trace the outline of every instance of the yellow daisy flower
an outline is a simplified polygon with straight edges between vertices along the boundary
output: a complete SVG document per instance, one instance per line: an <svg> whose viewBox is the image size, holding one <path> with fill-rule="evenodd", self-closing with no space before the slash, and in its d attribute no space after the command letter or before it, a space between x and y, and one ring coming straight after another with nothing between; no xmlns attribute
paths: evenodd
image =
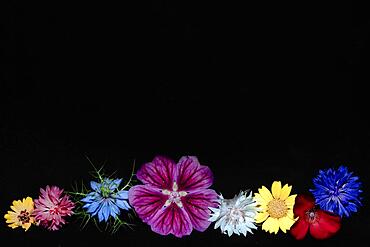
<svg viewBox="0 0 370 247"><path fill-rule="evenodd" d="M28 198L23 198L23 200L17 200L13 201L13 205L10 208L14 211L8 211L5 215L4 217L9 225L7 225L13 229L16 228L20 226L25 229L26 232L29 228L30 228L31 224L35 222L32 213L34 209L34 203L31 197L26 197Z"/></svg>
<svg viewBox="0 0 370 247"><path fill-rule="evenodd" d="M295 203L295 199L297 195L289 195L291 191L292 187L287 184L282 187L280 181L274 181L271 188L271 192L264 186L258 190L259 193L254 193L254 199L259 207L261 211L255 216L256 223L262 223L262 229L268 232L277 234L280 228L285 234L287 229L288 231L298 218L294 219L293 207Z"/></svg>

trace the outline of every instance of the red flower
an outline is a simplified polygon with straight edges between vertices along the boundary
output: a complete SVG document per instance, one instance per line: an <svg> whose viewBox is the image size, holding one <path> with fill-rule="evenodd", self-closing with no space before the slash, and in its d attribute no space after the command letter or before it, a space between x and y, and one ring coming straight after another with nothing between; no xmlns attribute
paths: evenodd
<svg viewBox="0 0 370 247"><path fill-rule="evenodd" d="M316 239L326 239L336 234L340 228L341 224L340 217L331 213L330 212L315 208L315 199L310 195L306 195L302 194L297 196L293 210L294 211L294 215L300 217L290 230L291 234L298 240L304 239L309 229L311 235Z"/></svg>

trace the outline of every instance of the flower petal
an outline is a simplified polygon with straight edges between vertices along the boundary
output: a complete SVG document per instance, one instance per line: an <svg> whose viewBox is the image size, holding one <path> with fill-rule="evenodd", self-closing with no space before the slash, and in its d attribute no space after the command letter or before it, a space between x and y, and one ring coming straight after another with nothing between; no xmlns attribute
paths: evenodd
<svg viewBox="0 0 370 247"><path fill-rule="evenodd" d="M153 161L145 164L139 169L136 175L138 179L144 183L160 189L166 189L171 190L175 179L176 173L176 164L171 160L164 157L156 156Z"/></svg>
<svg viewBox="0 0 370 247"><path fill-rule="evenodd" d="M186 211L193 226L197 230L202 232L208 228L211 222L208 220L210 216L211 212L209 207L215 207L219 204L217 203L218 199L218 195L214 190L208 189L200 191L191 193L184 197L182 197L182 202L184 210Z"/></svg>
<svg viewBox="0 0 370 247"><path fill-rule="evenodd" d="M213 175L209 167L200 165L200 164L197 158L193 156L185 156L180 159L178 165L178 169L177 182L179 191L184 191L188 192L207 188L211 186L213 182Z"/></svg>
<svg viewBox="0 0 370 247"><path fill-rule="evenodd" d="M315 202L314 198L310 195L304 194L300 194L296 197L294 207L293 209L295 216L304 217L307 211L314 208L315 206Z"/></svg>
<svg viewBox="0 0 370 247"><path fill-rule="evenodd" d="M94 181L91 181L90 184L91 188L95 191L96 191L100 190L101 184Z"/></svg>
<svg viewBox="0 0 370 247"><path fill-rule="evenodd" d="M268 189L264 186L261 187L263 188L258 189L259 193L264 200L266 203L267 201L267 203L273 199L272 195Z"/></svg>
<svg viewBox="0 0 370 247"><path fill-rule="evenodd" d="M290 218L291 217L285 216L287 217L283 217L278 219L280 228L285 234L287 229L288 230L289 230L295 222L296 221Z"/></svg>
<svg viewBox="0 0 370 247"><path fill-rule="evenodd" d="M293 208L293 206L294 206L297 195L296 194L294 195L289 196L286 200L285 198L285 203L288 208Z"/></svg>
<svg viewBox="0 0 370 247"><path fill-rule="evenodd" d="M24 201L25 206L27 211L29 212L33 210L34 208L34 203L32 198L31 197L27 197Z"/></svg>
<svg viewBox="0 0 370 247"><path fill-rule="evenodd" d="M120 184L122 181L122 179L116 179L112 180L109 184L109 186L108 186L111 191L113 191L118 188Z"/></svg>
<svg viewBox="0 0 370 247"><path fill-rule="evenodd" d="M279 199L280 198L281 188L281 182L279 181L274 181L272 185L271 190L272 194L275 199Z"/></svg>
<svg viewBox="0 0 370 247"><path fill-rule="evenodd" d="M103 202L103 204L102 209L101 209L104 220L107 222L109 217L111 214L111 204L109 200L107 200Z"/></svg>
<svg viewBox="0 0 370 247"><path fill-rule="evenodd" d="M259 193L254 193L254 195L253 199L256 201L257 205L262 205L260 206L264 205L262 206L267 206L268 202L265 201Z"/></svg>
<svg viewBox="0 0 370 247"><path fill-rule="evenodd" d="M317 210L316 212L318 219L315 223L311 224L310 231L311 234L314 238L319 239L326 239L336 234L339 230L341 226L341 222L340 217L329 212L328 212L321 210Z"/></svg>
<svg viewBox="0 0 370 247"><path fill-rule="evenodd" d="M117 198L115 202L116 204L116 205L122 209L127 210L131 209L130 205L124 200L118 199Z"/></svg>
<svg viewBox="0 0 370 247"><path fill-rule="evenodd" d="M122 190L116 193L117 194L112 195L112 198L124 200L127 200L128 198L128 191L124 190Z"/></svg>
<svg viewBox="0 0 370 247"><path fill-rule="evenodd" d="M192 231L192 224L190 219L188 215L183 208L178 207L174 202L169 207L163 208L156 212L156 214L150 219L148 223L151 227L152 231L162 235L167 235L171 233L177 237L181 237L186 235L190 235Z"/></svg>
<svg viewBox="0 0 370 247"><path fill-rule="evenodd" d="M288 186L288 184L285 184L282 189L281 191L280 198L282 200L283 200L287 199L290 194L292 187L293 186Z"/></svg>
<svg viewBox="0 0 370 247"><path fill-rule="evenodd" d="M292 227L290 230L291 235L296 239L299 240L303 240L306 235L308 231L309 227L309 223L304 220L304 218L300 218Z"/></svg>
<svg viewBox="0 0 370 247"><path fill-rule="evenodd" d="M261 212L257 214L255 218L256 222L257 223L261 223L265 221L269 215L268 212L264 211L265 212Z"/></svg>
<svg viewBox="0 0 370 247"><path fill-rule="evenodd" d="M169 196L163 194L157 190L148 185L137 185L132 187L129 191L129 202L134 208L138 215L144 222L148 222L164 205Z"/></svg>
<svg viewBox="0 0 370 247"><path fill-rule="evenodd" d="M86 211L91 214L93 216L94 216L98 213L101 208L103 204L102 205L102 201L96 201L90 204L86 204L82 207L88 210Z"/></svg>
<svg viewBox="0 0 370 247"><path fill-rule="evenodd" d="M279 229L279 221L277 219L270 217L262 224L262 229L266 231L267 232L274 233L275 231L275 235L278 231Z"/></svg>

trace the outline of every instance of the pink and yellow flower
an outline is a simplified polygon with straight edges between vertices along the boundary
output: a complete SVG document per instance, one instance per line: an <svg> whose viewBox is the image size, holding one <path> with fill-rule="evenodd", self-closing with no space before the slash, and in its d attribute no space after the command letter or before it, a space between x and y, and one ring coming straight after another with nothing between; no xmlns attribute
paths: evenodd
<svg viewBox="0 0 370 247"><path fill-rule="evenodd" d="M178 164L168 158L160 157L156 157L152 162L144 164L137 173L137 178L145 184L134 186L129 190L129 201L136 211L139 217L145 222L151 226L152 231L164 235L172 234L178 237L189 235L193 229L200 231L205 231L211 223L209 219L211 212L209 208L218 206L218 194L213 190L208 188L213 184L213 176L211 170L206 166L200 165L196 157L186 156L181 158Z"/></svg>
<svg viewBox="0 0 370 247"><path fill-rule="evenodd" d="M35 199L35 209L33 213L36 221L42 226L50 230L57 230L61 228L66 222L64 218L73 214L74 203L70 199L68 195L63 195L63 190L55 186L46 186L45 189L40 188L40 194L39 199Z"/></svg>

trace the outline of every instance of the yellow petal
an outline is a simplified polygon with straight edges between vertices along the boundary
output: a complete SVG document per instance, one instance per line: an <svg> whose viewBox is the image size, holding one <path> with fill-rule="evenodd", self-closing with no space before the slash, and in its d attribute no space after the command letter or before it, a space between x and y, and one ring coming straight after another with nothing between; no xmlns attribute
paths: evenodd
<svg viewBox="0 0 370 247"><path fill-rule="evenodd" d="M23 199L23 201L25 208L28 212L33 211L34 205L34 203L31 197L27 197L26 199Z"/></svg>
<svg viewBox="0 0 370 247"><path fill-rule="evenodd" d="M283 200L287 199L291 191L292 187L293 186L288 186L288 184L285 184L281 191L280 198L282 200Z"/></svg>
<svg viewBox="0 0 370 247"><path fill-rule="evenodd" d="M285 202L287 206L287 207L291 208L293 207L295 203L295 199L297 195L295 193L294 195L290 195L285 201Z"/></svg>
<svg viewBox="0 0 370 247"><path fill-rule="evenodd" d="M26 223L22 225L22 228L26 229L24 230L26 231L30 228L31 224L32 223Z"/></svg>
<svg viewBox="0 0 370 247"><path fill-rule="evenodd" d="M255 218L256 223L260 223L266 220L269 215L267 212L260 212L262 213L258 213Z"/></svg>
<svg viewBox="0 0 370 247"><path fill-rule="evenodd" d="M287 213L287 217L292 218L290 219L295 220L294 216L293 209L288 209Z"/></svg>
<svg viewBox="0 0 370 247"><path fill-rule="evenodd" d="M19 214L22 210L23 209L14 206L10 206L10 207L15 213Z"/></svg>
<svg viewBox="0 0 370 247"><path fill-rule="evenodd" d="M23 203L19 200L14 200L12 203L12 205L16 207L16 208L20 208L22 204Z"/></svg>
<svg viewBox="0 0 370 247"><path fill-rule="evenodd" d="M10 227L13 229L17 228L19 225L17 223L14 223L9 225L7 226Z"/></svg>
<svg viewBox="0 0 370 247"><path fill-rule="evenodd" d="M279 228L279 223L278 219L277 219L270 217L263 223L262 228L263 230L268 231L271 233L275 233L276 234L278 232Z"/></svg>
<svg viewBox="0 0 370 247"><path fill-rule="evenodd" d="M274 181L271 188L272 194L275 199L279 199L280 198L281 188L281 182L279 181Z"/></svg>
<svg viewBox="0 0 370 247"><path fill-rule="evenodd" d="M266 219L262 225L262 230L267 231L265 232L270 232L271 226L271 217L268 217L267 220Z"/></svg>
<svg viewBox="0 0 370 247"><path fill-rule="evenodd" d="M14 215L9 214L9 211L7 215L6 213L4 216L5 219L9 219L14 218Z"/></svg>
<svg viewBox="0 0 370 247"><path fill-rule="evenodd" d="M17 215L7 214L5 214L4 217L7 221L8 220L15 221L17 219Z"/></svg>
<svg viewBox="0 0 370 247"><path fill-rule="evenodd" d="M258 205L267 205L267 202L263 199L261 195L257 193L255 193L255 195L253 199L257 202Z"/></svg>
<svg viewBox="0 0 370 247"><path fill-rule="evenodd" d="M289 217L283 217L279 219L280 230L281 229L285 234L286 232L286 230L290 230L291 226L295 223L295 220L294 220Z"/></svg>
<svg viewBox="0 0 370 247"><path fill-rule="evenodd" d="M258 189L259 193L263 199L267 202L270 202L273 198L271 192L264 186L261 187L263 188Z"/></svg>

